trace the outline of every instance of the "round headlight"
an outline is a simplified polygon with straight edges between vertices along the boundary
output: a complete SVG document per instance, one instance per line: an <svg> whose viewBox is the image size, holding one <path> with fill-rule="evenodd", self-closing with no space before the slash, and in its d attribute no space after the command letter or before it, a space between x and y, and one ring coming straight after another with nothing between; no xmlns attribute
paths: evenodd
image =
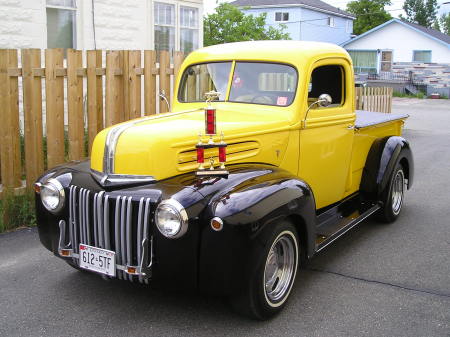
<svg viewBox="0 0 450 337"><path fill-rule="evenodd" d="M58 212L64 205L65 195L63 187L59 181L55 179L49 179L46 183L42 185L40 191L40 195L42 203L47 210L54 213Z"/></svg>
<svg viewBox="0 0 450 337"><path fill-rule="evenodd" d="M187 230L188 224L188 217L186 212L183 206L177 201L173 199L169 199L161 202L158 206L155 213L155 221L158 229L165 237L170 238L178 238L185 234Z"/></svg>

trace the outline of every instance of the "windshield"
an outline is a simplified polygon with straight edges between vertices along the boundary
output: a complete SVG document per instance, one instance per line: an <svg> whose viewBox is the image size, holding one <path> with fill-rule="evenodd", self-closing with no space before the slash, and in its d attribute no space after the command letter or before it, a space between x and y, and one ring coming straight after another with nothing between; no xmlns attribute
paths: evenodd
<svg viewBox="0 0 450 337"><path fill-rule="evenodd" d="M205 101L205 93L212 90L220 93L218 101L225 101L241 103L247 103L282 106L288 106L293 102L295 95L297 83L297 72L294 67L285 64L252 62L236 62L232 79L229 97L226 97L232 62L216 63L200 64L191 66L185 70L180 83L179 98L179 102L194 102Z"/></svg>
<svg viewBox="0 0 450 337"><path fill-rule="evenodd" d="M218 100L222 102L225 98L226 90L228 85L229 75L231 70L232 62L225 62L221 63L213 63L193 65L186 69L182 76L179 94L179 102L194 102L205 101L205 93L212 91L215 91L220 93Z"/></svg>

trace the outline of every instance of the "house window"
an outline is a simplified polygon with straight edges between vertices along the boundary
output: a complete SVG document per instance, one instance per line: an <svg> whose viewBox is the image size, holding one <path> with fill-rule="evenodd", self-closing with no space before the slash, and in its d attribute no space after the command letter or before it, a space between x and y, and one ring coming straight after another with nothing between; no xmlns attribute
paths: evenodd
<svg viewBox="0 0 450 337"><path fill-rule="evenodd" d="M431 63L432 51L428 50L414 50L413 53L413 62L430 63Z"/></svg>
<svg viewBox="0 0 450 337"><path fill-rule="evenodd" d="M332 17L328 17L327 22L328 26L332 27L336 27L335 26L334 18Z"/></svg>
<svg viewBox="0 0 450 337"><path fill-rule="evenodd" d="M46 3L47 29L47 48L76 48L76 0L47 0Z"/></svg>
<svg viewBox="0 0 450 337"><path fill-rule="evenodd" d="M377 66L378 58L376 49L372 51L348 50L349 53L352 59L355 73L377 73Z"/></svg>
<svg viewBox="0 0 450 337"><path fill-rule="evenodd" d="M190 7L180 6L180 52L188 53L198 48L199 32L199 26L198 9Z"/></svg>
<svg viewBox="0 0 450 337"><path fill-rule="evenodd" d="M346 23L346 32L348 33L352 33L352 22L351 20L347 20Z"/></svg>
<svg viewBox="0 0 450 337"><path fill-rule="evenodd" d="M175 46L175 5L166 3L154 2L155 37L155 50L159 51L163 50L170 51L174 50Z"/></svg>
<svg viewBox="0 0 450 337"><path fill-rule="evenodd" d="M289 13L287 12L276 12L275 15L275 21L278 22L284 22L289 21Z"/></svg>

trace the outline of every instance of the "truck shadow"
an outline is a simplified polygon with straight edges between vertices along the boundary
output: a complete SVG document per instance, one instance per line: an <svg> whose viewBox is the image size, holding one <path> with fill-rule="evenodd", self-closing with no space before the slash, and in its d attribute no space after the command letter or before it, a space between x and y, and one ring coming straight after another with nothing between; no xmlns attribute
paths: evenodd
<svg viewBox="0 0 450 337"><path fill-rule="evenodd" d="M361 240L382 229L370 220L357 227L333 245L308 262L304 269L300 269L296 283L290 301L284 311L278 316L268 322L257 322L235 314L225 299L205 296L191 293L167 291L153 288L144 285L115 280L106 281L96 275L78 271L71 271L69 266L64 266L67 272L54 285L56 294L66 301L70 301L70 306L77 308L88 307L100 317L108 321L111 328L120 326L120 330L135 326L139 326L144 330L170 327L171 331L189 331L201 329L207 331L211 329L222 334L233 333L236 329L244 331L249 328L253 331L290 321L300 314L306 314L306 303L311 300L314 286L318 273L307 268L324 269L338 257L342 250L347 251L359 245Z"/></svg>

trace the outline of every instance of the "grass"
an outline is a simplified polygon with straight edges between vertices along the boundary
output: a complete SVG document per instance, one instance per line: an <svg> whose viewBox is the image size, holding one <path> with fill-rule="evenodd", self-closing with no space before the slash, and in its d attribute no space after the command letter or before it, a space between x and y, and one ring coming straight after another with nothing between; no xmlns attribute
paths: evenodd
<svg viewBox="0 0 450 337"><path fill-rule="evenodd" d="M36 222L34 200L34 194L30 193L19 196L15 196L9 193L9 194L4 191L2 200L0 200L0 233L6 231L25 226L28 227L34 226Z"/></svg>
<svg viewBox="0 0 450 337"><path fill-rule="evenodd" d="M34 202L34 194L30 193L19 196L15 196L4 191L2 198L0 201L0 233L17 228L26 226L27 227L34 226L36 222ZM26 179L25 172L25 142L24 135L20 134L20 145L22 168L23 170L22 175L22 179ZM47 162L47 137L43 136L44 168L49 169ZM68 153L69 147L68 134L66 130L64 135L65 160L68 161ZM85 131L84 146L85 155L88 155L88 135Z"/></svg>
<svg viewBox="0 0 450 337"><path fill-rule="evenodd" d="M425 94L421 92L420 91L417 95L413 95L400 92L394 91L393 93L393 97L410 98L415 98L422 99L426 98Z"/></svg>

